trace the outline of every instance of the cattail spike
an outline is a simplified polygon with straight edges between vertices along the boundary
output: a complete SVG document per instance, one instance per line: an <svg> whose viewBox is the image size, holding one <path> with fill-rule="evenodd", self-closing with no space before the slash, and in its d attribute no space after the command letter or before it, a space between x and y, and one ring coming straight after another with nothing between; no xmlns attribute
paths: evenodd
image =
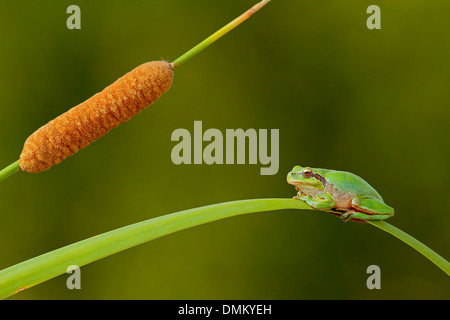
<svg viewBox="0 0 450 320"><path fill-rule="evenodd" d="M33 133L26 141L18 163L23 171L37 173L46 170L90 144L110 131L121 123L126 121L155 101L170 88L173 80L173 71L175 67L181 65L220 38L235 28L267 4L271 0L261 0L261 1L172 62L168 63L164 61L146 63L133 70L99 93L53 120ZM0 173L0 180L13 173L3 169Z"/></svg>
<svg viewBox="0 0 450 320"><path fill-rule="evenodd" d="M126 121L154 102L163 94L169 90L173 81L173 66L165 61L153 61L141 65L125 75L99 93L51 121L33 133L26 141L20 159L20 169L32 173L39 173L50 168L106 134L121 123Z"/></svg>

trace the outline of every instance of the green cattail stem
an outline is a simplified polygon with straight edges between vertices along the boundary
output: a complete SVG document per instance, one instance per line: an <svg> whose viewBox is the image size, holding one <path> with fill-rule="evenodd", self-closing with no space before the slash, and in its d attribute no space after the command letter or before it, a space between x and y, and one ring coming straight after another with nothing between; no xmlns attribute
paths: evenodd
<svg viewBox="0 0 450 320"><path fill-rule="evenodd" d="M19 171L20 165L19 160L18 160L6 167L0 171L0 181L2 181L13 175L15 173Z"/></svg>
<svg viewBox="0 0 450 320"><path fill-rule="evenodd" d="M188 51L178 58L171 63L175 67L180 65L187 61L220 38L232 30L246 20L270 1L271 0L263 0L255 5L244 13L210 36Z"/></svg>

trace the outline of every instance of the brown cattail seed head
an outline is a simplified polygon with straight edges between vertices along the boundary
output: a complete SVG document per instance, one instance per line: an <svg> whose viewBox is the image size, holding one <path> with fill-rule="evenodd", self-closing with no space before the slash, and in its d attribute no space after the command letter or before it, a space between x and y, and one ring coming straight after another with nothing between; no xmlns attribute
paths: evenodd
<svg viewBox="0 0 450 320"><path fill-rule="evenodd" d="M153 61L141 65L120 78L115 82L89 99L56 118L34 132L26 141L20 157L20 168L24 171L36 173L46 170L103 136L121 123L126 121L154 102L171 87L173 79L173 67L165 61Z"/></svg>

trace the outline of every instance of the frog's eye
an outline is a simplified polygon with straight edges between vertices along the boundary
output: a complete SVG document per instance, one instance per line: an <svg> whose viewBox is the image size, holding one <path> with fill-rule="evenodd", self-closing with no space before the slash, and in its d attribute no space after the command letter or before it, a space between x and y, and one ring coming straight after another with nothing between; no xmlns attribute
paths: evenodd
<svg viewBox="0 0 450 320"><path fill-rule="evenodd" d="M304 169L302 172L302 176L303 174L304 178L308 178L312 176L312 170L310 169Z"/></svg>

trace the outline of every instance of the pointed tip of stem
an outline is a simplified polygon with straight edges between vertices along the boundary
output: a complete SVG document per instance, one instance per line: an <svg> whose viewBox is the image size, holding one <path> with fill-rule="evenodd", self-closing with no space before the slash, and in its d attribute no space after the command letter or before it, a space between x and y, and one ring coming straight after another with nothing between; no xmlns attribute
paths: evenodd
<svg viewBox="0 0 450 320"><path fill-rule="evenodd" d="M247 17L249 17L255 13L263 7L269 2L272 0L262 0L262 1L256 4L245 13L249 16Z"/></svg>
<svg viewBox="0 0 450 320"><path fill-rule="evenodd" d="M172 69L182 64L196 55L217 40L232 30L252 16L255 13L272 0L262 0L249 9L238 17L223 27L194 47L175 60L171 63Z"/></svg>

